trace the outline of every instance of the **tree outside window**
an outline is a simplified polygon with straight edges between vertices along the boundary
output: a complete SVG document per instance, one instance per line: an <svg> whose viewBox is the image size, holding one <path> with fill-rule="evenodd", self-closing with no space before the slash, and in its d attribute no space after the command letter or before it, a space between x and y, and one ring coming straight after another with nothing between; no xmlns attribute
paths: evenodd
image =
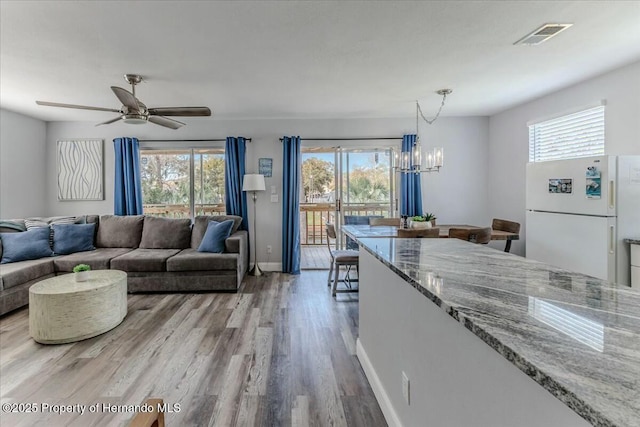
<svg viewBox="0 0 640 427"><path fill-rule="evenodd" d="M195 215L224 213L224 149L187 149L185 150L141 150L141 175L144 213L151 215L180 218L187 218ZM193 172L191 163L193 157Z"/></svg>

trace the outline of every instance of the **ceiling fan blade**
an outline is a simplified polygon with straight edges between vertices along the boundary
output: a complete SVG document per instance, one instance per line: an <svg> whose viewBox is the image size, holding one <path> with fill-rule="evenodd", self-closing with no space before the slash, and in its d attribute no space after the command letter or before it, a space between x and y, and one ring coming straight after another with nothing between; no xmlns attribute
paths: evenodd
<svg viewBox="0 0 640 427"><path fill-rule="evenodd" d="M58 103L42 101L36 101L36 104L43 106L59 107L66 108L80 109L100 111L120 112L120 110L108 108L96 107L79 105L71 104Z"/></svg>
<svg viewBox="0 0 640 427"><path fill-rule="evenodd" d="M122 118L123 117L119 116L115 118L101 123L96 124L96 126L104 125L113 123L122 119Z"/></svg>
<svg viewBox="0 0 640 427"><path fill-rule="evenodd" d="M148 119L149 122L173 129L177 129L185 125L186 124L166 117L160 116L149 116Z"/></svg>
<svg viewBox="0 0 640 427"><path fill-rule="evenodd" d="M116 96L122 103L124 105L132 112L140 112L140 106L135 96L130 92L124 89L119 87L111 86L112 90Z"/></svg>
<svg viewBox="0 0 640 427"><path fill-rule="evenodd" d="M190 116L194 117L199 116L211 116L211 110L207 107L162 107L158 108L152 108L148 109L149 113L153 115L172 116Z"/></svg>

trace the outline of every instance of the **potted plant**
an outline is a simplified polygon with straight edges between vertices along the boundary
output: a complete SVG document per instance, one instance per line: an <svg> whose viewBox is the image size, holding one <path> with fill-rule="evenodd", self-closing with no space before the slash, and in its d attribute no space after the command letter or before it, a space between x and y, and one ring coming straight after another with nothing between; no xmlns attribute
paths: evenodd
<svg viewBox="0 0 640 427"><path fill-rule="evenodd" d="M432 225L431 222L426 220L424 216L414 216L410 218L410 228L417 229L431 228Z"/></svg>
<svg viewBox="0 0 640 427"><path fill-rule="evenodd" d="M73 269L73 270L75 277L76 282L83 282L87 280L88 280L89 272L91 269L89 265L85 264L77 264Z"/></svg>
<svg viewBox="0 0 640 427"><path fill-rule="evenodd" d="M436 216L432 213L425 213L423 216L423 217L425 221L429 221L431 224L431 225L435 227L436 223Z"/></svg>

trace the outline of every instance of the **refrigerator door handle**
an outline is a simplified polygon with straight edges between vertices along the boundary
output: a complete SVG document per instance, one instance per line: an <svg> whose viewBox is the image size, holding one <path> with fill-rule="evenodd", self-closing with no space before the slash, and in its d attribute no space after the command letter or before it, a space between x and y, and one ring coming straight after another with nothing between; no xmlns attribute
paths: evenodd
<svg viewBox="0 0 640 427"><path fill-rule="evenodd" d="M615 206L615 185L614 180L610 180L609 183L609 208L614 210Z"/></svg>
<svg viewBox="0 0 640 427"><path fill-rule="evenodd" d="M613 225L612 224L609 228L609 252L610 254L614 254L615 250L615 229Z"/></svg>

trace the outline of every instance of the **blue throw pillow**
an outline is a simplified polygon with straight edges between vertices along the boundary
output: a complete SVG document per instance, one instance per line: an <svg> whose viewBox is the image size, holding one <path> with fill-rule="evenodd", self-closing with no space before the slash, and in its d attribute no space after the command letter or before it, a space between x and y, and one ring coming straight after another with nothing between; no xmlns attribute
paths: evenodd
<svg viewBox="0 0 640 427"><path fill-rule="evenodd" d="M53 234L53 250L56 255L71 254L77 252L95 250L93 243L95 228L95 224L52 224Z"/></svg>
<svg viewBox="0 0 640 427"><path fill-rule="evenodd" d="M0 239L2 240L3 250L2 257L0 264L3 264L52 256L53 253L49 244L49 227L42 227L33 229L28 231L13 233L0 233Z"/></svg>
<svg viewBox="0 0 640 427"><path fill-rule="evenodd" d="M214 221L210 221L201 243L197 250L199 252L223 253L225 248L225 240L230 236L234 221L232 220L227 220L220 222Z"/></svg>

